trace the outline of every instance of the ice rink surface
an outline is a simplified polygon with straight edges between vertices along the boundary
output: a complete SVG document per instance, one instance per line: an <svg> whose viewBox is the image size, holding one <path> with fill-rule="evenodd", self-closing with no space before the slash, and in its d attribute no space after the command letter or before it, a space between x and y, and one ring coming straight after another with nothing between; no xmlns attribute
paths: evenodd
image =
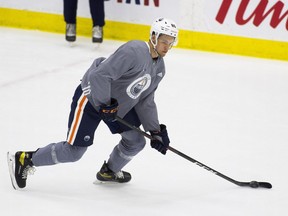
<svg viewBox="0 0 288 216"><path fill-rule="evenodd" d="M172 49L165 58L167 73L156 94L160 121L166 124L170 136L171 146L230 177L240 181L267 181L273 183L273 189L256 189L239 187L190 162L169 151L165 157L151 148L148 140L145 149L123 169L132 173L132 181L127 184L93 184L95 175L119 140L119 135L111 135L105 125L101 123L96 133L95 141L81 160L72 164L62 164L49 167L38 167L34 176L28 176L27 187L21 191L16 191L12 188L8 172L6 157L6 151L35 150L50 143L65 140L71 99L75 89L83 75L96 57L108 56L124 42L107 40L99 47L93 45L90 38L78 37L75 45L71 47L64 41L64 35L5 28L0 28L0 96L1 100L0 113L0 141L1 215L58 216L90 216L102 215L125 216L129 215L230 216L281 216L288 215L288 170L288 62L228 55L179 49Z"/></svg>

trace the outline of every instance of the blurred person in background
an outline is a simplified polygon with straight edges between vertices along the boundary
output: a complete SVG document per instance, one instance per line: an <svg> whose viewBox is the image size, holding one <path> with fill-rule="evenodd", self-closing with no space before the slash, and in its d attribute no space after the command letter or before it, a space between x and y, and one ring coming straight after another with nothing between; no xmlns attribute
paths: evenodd
<svg viewBox="0 0 288 216"><path fill-rule="evenodd" d="M90 10L93 25L92 30L92 42L95 43L102 43L103 39L103 28L105 24L105 16L104 5L104 1L108 1L106 0L89 0ZM64 19L66 23L66 32L65 37L68 42L75 42L76 40L76 30L77 24L76 20L77 14L77 10L78 0L64 0Z"/></svg>

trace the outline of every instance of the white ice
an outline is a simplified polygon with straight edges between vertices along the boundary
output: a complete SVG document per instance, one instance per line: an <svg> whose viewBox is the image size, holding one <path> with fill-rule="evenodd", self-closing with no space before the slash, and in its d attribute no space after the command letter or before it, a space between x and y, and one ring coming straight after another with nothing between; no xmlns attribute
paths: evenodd
<svg viewBox="0 0 288 216"><path fill-rule="evenodd" d="M99 48L92 44L90 38L78 37L76 44L71 46L65 42L64 35L5 28L0 28L0 141L1 215L57 216L102 215L124 216L131 215L150 215L245 216L281 216L288 215L288 170L288 62L227 55L180 49L172 49L165 58L167 75L159 87L156 97L161 122L167 125L171 141L171 146L234 179L241 181L267 181L273 184L273 189L256 189L239 187L171 152L164 156L150 148L148 139L146 148L123 169L131 172L133 180L129 183L117 185L101 184L94 185L95 175L119 139L119 135L111 135L105 125L101 124L96 133L95 141L81 160L75 163L63 164L47 167L38 167L34 176L29 176L26 189L17 192L12 188L8 172L6 157L6 151L35 150L50 143L65 140L71 97L82 76L96 57L108 56L123 42L106 40Z"/></svg>

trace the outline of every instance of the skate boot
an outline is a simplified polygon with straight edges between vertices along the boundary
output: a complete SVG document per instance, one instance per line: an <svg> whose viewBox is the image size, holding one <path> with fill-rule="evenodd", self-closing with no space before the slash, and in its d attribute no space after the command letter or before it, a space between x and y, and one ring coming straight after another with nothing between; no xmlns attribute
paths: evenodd
<svg viewBox="0 0 288 216"><path fill-rule="evenodd" d="M13 186L16 189L22 188L26 187L26 182L28 173L29 174L34 174L35 170L35 169L32 162L32 154L35 152L29 152L19 151L17 152L16 152L15 156L11 155L8 151L8 162L10 175Z"/></svg>
<svg viewBox="0 0 288 216"><path fill-rule="evenodd" d="M71 24L67 23L66 26L66 34L65 36L67 37L65 37L68 42L72 42L76 41L76 24Z"/></svg>
<svg viewBox="0 0 288 216"><path fill-rule="evenodd" d="M93 26L92 33L92 42L95 43L102 43L103 41L103 28L99 26L95 26L94 28Z"/></svg>
<svg viewBox="0 0 288 216"><path fill-rule="evenodd" d="M130 173L124 171L120 171L116 173L109 169L108 165L107 165L106 161L105 161L102 167L98 173L97 172L96 178L100 181L106 182L110 182L125 183L130 181L131 180L131 176Z"/></svg>

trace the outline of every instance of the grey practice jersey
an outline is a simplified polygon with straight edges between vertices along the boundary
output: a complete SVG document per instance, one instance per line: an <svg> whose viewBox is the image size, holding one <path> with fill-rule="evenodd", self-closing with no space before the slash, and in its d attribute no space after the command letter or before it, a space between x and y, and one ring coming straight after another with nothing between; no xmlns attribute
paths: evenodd
<svg viewBox="0 0 288 216"><path fill-rule="evenodd" d="M146 131L153 130L160 130L156 105L154 101L154 93L165 74L165 67L163 58L159 57L157 60L152 59L147 42L134 40L126 43L119 47L111 56L106 59L102 57L95 60L84 76L81 84L83 92L87 97L90 103L94 106L96 110L99 110L99 104L110 104L110 98L117 98L119 106L118 116L123 117L134 107L143 126Z"/></svg>

